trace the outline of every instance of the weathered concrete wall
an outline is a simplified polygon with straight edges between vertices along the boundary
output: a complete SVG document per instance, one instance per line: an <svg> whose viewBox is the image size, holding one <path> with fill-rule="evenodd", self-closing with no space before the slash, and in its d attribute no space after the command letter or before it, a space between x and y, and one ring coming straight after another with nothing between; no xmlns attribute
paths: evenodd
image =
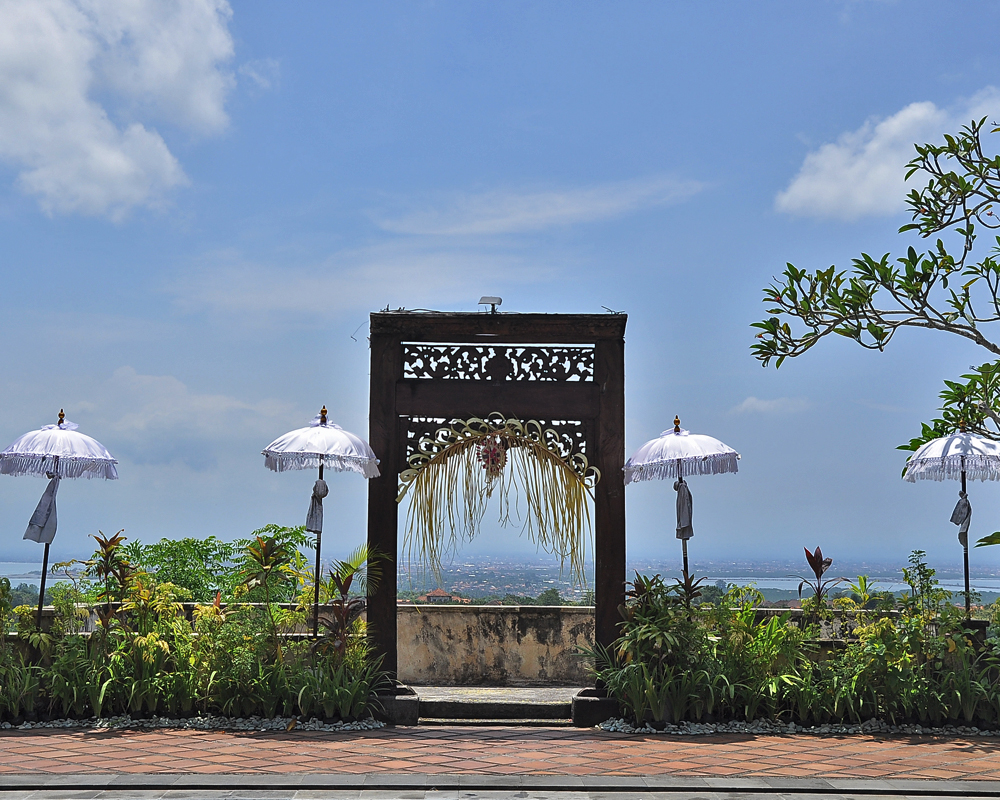
<svg viewBox="0 0 1000 800"><path fill-rule="evenodd" d="M586 686L592 683L585 661L578 653L581 647L593 647L595 630L594 608L590 607L400 605L397 612L398 676L403 683L421 685L567 685Z"/></svg>

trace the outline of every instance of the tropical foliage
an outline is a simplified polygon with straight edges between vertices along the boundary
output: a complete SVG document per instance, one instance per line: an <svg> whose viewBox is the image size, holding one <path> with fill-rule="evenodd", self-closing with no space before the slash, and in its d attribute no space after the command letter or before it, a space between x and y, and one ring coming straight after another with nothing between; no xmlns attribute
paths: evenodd
<svg viewBox="0 0 1000 800"><path fill-rule="evenodd" d="M299 547L309 543L302 530L267 526L247 540L230 545L214 540L191 540L148 546L126 542L122 533L96 536L97 550L88 561L56 565L70 579L53 587L55 618L48 631L37 630L31 607L11 605L9 583L0 578L0 630L17 632L0 639L0 719L108 716L118 714L184 716L203 714L321 717L352 720L372 712L374 695L386 680L374 656L360 615L365 600L349 595L350 586L368 567L367 553L362 550L336 565L323 590L325 612L338 620L335 647L302 635L314 592L313 579Z"/></svg>
<svg viewBox="0 0 1000 800"><path fill-rule="evenodd" d="M928 725L961 724L1000 728L1000 620L993 619L985 637L981 627L968 623L936 580L921 551L915 551L903 573L910 590L898 597L878 590L866 576L860 576L847 593L828 604L823 574L829 566L819 550L808 554L815 578L805 582L812 587L811 612L794 622L789 612L774 614L761 612L763 597L753 588L731 586L719 602L689 608L682 581L670 585L660 577L635 576L622 611L621 635L611 648L592 651L596 675L636 725L760 718L809 725L831 722L859 722L876 717L895 724L910 722ZM818 619L833 616L834 610L851 622L844 625L845 637L820 649Z"/></svg>
<svg viewBox="0 0 1000 800"><path fill-rule="evenodd" d="M922 425L920 433L900 449L914 450L928 440L965 429L992 438L1000 437L1000 350L996 328L1000 318L1000 238L994 234L1000 226L1000 156L990 154L984 138L986 117L963 127L956 135L944 134L944 143L915 145L915 156L906 167L906 178L924 178L923 188L913 188L905 199L912 219L899 233L913 232L922 238L952 234L950 242L940 237L924 253L908 246L905 254L893 260L889 253L877 258L863 252L847 271L831 267L811 272L787 263L784 273L763 291L768 317L754 324L759 331L751 351L765 365L802 355L829 335L845 337L868 349L882 351L901 328L921 328L960 336L984 349L992 359L956 380L945 380L940 416ZM983 231L991 233L988 254L975 246Z"/></svg>

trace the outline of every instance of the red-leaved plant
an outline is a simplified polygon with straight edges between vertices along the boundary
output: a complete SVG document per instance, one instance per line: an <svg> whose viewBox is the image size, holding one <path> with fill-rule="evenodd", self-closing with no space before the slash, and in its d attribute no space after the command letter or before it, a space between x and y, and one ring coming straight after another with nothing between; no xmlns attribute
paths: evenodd
<svg viewBox="0 0 1000 800"><path fill-rule="evenodd" d="M814 592L813 603L816 610L823 608L823 599L830 589L844 581L844 577L824 580L823 576L832 564L832 558L824 558L821 549L818 545L813 553L808 548L804 548L806 557L815 577L811 579L800 576L801 581L798 587L798 595L801 600L803 588L807 586Z"/></svg>

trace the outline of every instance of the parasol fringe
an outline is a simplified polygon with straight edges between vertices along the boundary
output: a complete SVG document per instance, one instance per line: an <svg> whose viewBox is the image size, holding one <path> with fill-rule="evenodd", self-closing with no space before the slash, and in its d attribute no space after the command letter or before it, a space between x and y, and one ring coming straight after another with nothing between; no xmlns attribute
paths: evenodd
<svg viewBox="0 0 1000 800"><path fill-rule="evenodd" d="M25 454L1 454L0 459L0 473L14 476L27 475L36 475L44 478L47 473L57 474L61 478L102 478L115 481L118 477L115 460L61 456L57 457Z"/></svg>
<svg viewBox="0 0 1000 800"><path fill-rule="evenodd" d="M960 479L963 467L968 480L1000 480L1000 464L994 457L974 455L951 455L907 462L904 479L911 483L917 480L932 480L939 481Z"/></svg>
<svg viewBox="0 0 1000 800"><path fill-rule="evenodd" d="M681 460L681 469L683 476L734 473L738 472L739 454L733 453L721 453L695 458L686 458ZM626 484L639 481L675 479L678 477L678 459L666 459L658 461L624 467Z"/></svg>
<svg viewBox="0 0 1000 800"><path fill-rule="evenodd" d="M277 453L264 451L265 461L265 466L275 472L318 468L322 460L325 469L335 472L356 472L367 478L379 477L380 473L377 466L378 460L356 456L322 455L311 453Z"/></svg>

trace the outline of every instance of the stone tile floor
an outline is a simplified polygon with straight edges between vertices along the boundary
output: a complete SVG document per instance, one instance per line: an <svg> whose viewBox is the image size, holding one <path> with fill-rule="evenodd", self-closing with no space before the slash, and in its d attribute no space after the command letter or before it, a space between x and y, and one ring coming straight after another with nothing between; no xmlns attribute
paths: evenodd
<svg viewBox="0 0 1000 800"><path fill-rule="evenodd" d="M492 791L452 789L438 790L404 790L384 789L333 791L312 789L268 791L247 787L228 791L125 790L95 791L80 791L49 789L38 789L30 791L2 791L3 800L627 800L638 795L631 792L583 791L562 792L543 789ZM924 793L909 794L894 792L888 794L807 792L725 790L721 791L642 792L641 800L891 800L914 800L931 797L937 800L966 800L966 794Z"/></svg>
<svg viewBox="0 0 1000 800"><path fill-rule="evenodd" d="M380 774L435 775L610 777L655 776L703 778L752 778L897 779L1000 781L1000 742L975 738L759 736L741 734L694 737L634 736L566 728L460 727L394 728L359 733L148 731L13 731L0 733L0 786L9 786L18 776L124 774L257 775L288 776L321 773L347 776Z"/></svg>

